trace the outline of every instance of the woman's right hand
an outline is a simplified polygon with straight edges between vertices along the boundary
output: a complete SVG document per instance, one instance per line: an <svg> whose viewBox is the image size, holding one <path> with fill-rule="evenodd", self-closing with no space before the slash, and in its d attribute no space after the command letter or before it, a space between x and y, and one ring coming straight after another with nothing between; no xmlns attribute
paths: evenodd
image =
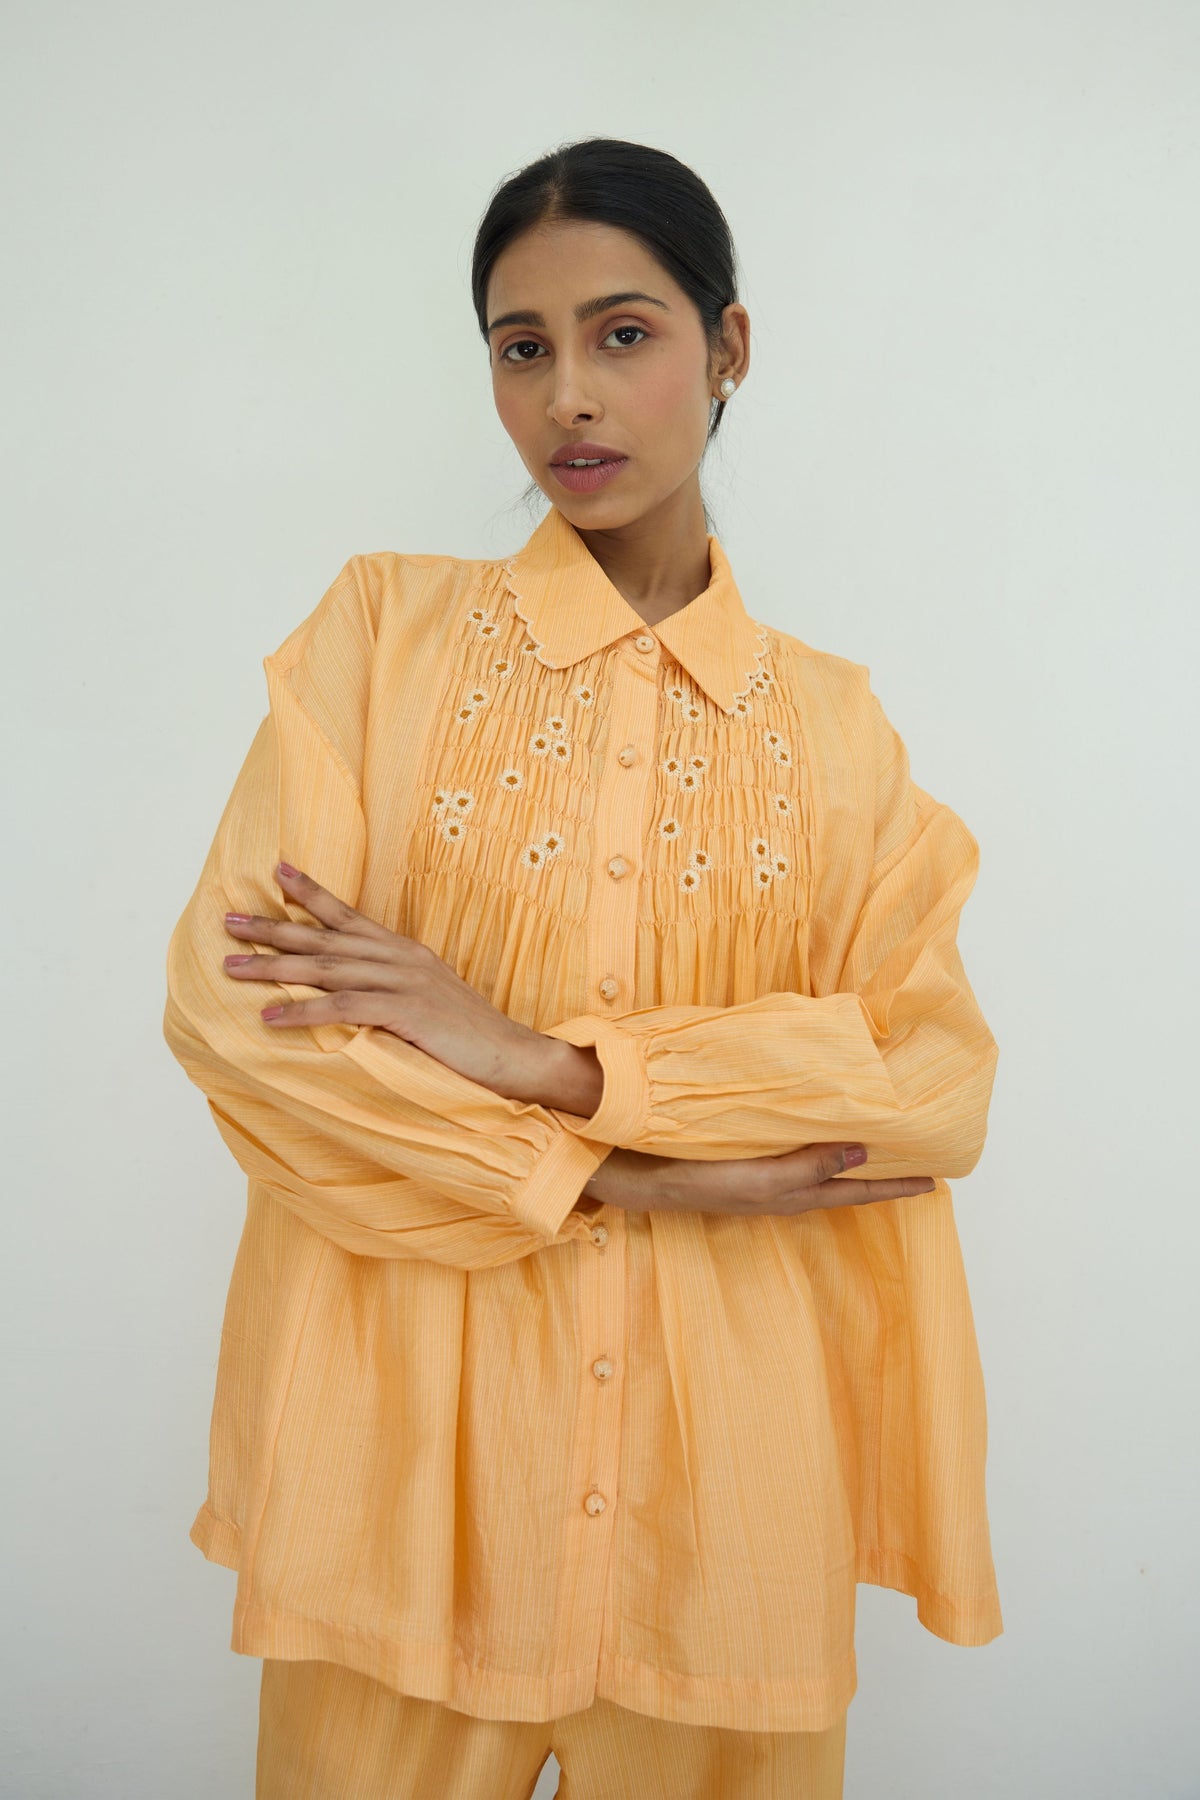
<svg viewBox="0 0 1200 1800"><path fill-rule="evenodd" d="M844 1176L844 1143L816 1143L777 1155L721 1160L696 1160L645 1154L617 1146L611 1150L584 1187L576 1208L587 1213L600 1203L635 1211L690 1210L736 1215L793 1214L809 1210L868 1203L932 1191L936 1184L930 1176L863 1179Z"/></svg>

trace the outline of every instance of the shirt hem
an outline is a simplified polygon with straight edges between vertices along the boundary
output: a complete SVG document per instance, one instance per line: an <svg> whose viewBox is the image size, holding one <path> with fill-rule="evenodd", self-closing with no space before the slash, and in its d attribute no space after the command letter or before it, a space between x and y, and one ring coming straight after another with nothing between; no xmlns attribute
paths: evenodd
<svg viewBox="0 0 1200 1800"><path fill-rule="evenodd" d="M230 1648L236 1653L264 1658L329 1660L352 1668L395 1690L438 1702L477 1717L543 1722L586 1708L598 1697L639 1713L680 1723L763 1731L828 1729L844 1714L858 1688L855 1649L837 1672L825 1678L774 1683L695 1675L645 1664L614 1654L602 1656L599 1665L543 1677L470 1665L453 1646L390 1640L348 1624L310 1618L249 1597L235 1600ZM991 1641L1004 1629L995 1592L969 1605L951 1601L922 1583L911 1559L898 1552L867 1550L858 1556L858 1580L906 1592L916 1600L918 1621L936 1635L959 1645L980 1645ZM219 1518L205 1501L188 1534L207 1559L237 1570L242 1536L236 1525Z"/></svg>

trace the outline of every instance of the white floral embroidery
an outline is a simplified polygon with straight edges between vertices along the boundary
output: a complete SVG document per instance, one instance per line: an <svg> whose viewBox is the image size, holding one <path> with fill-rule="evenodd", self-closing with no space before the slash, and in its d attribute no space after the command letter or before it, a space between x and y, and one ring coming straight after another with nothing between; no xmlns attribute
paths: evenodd
<svg viewBox="0 0 1200 1800"><path fill-rule="evenodd" d="M569 740L563 737L555 737L551 743L550 748L551 757L561 762L569 761L571 754L571 745Z"/></svg>
<svg viewBox="0 0 1200 1800"><path fill-rule="evenodd" d="M679 880L680 887L686 892L694 891L698 886L702 877L710 869L711 861L708 852L694 847L689 856L687 865L681 873Z"/></svg>
<svg viewBox="0 0 1200 1800"><path fill-rule="evenodd" d="M434 794L433 807L434 817L440 820L440 835L448 842L457 843L465 836L465 817L475 806L475 796L471 791L463 789L452 791L444 787L437 787Z"/></svg>
<svg viewBox="0 0 1200 1800"><path fill-rule="evenodd" d="M790 748L782 743L775 746L772 754L776 763L785 766L790 766L792 760Z"/></svg>
<svg viewBox="0 0 1200 1800"><path fill-rule="evenodd" d="M695 770L685 769L681 773L678 779L678 785L681 791L688 792L696 791L701 784L701 777Z"/></svg>
<svg viewBox="0 0 1200 1800"><path fill-rule="evenodd" d="M561 853L565 840L561 833L554 831L548 831L541 840L526 845L520 853L519 860L523 867L540 870L550 860Z"/></svg>
<svg viewBox="0 0 1200 1800"><path fill-rule="evenodd" d="M733 695L730 713L741 718L747 717L750 709L746 703L751 693L764 693L772 678L766 675L761 666L768 649L768 638L767 629L757 621L751 621L757 632L757 645L754 669L745 672L746 687ZM761 685L765 679L766 686Z"/></svg>
<svg viewBox="0 0 1200 1800"><path fill-rule="evenodd" d="M779 853L774 853L770 860L774 874L777 878L787 876L790 872L790 862L787 857Z"/></svg>
<svg viewBox="0 0 1200 1800"><path fill-rule="evenodd" d="M545 720L545 729L555 736L561 736L565 734L567 727L567 720L559 714Z"/></svg>
<svg viewBox="0 0 1200 1800"><path fill-rule="evenodd" d="M530 753L534 755L543 756L548 754L552 740L551 736L547 732L539 731L530 738L527 746Z"/></svg>
<svg viewBox="0 0 1200 1800"><path fill-rule="evenodd" d="M685 765L680 758L671 756L665 759L662 765L663 769L670 778L677 780Z"/></svg>
<svg viewBox="0 0 1200 1800"><path fill-rule="evenodd" d="M490 697L489 691L479 686L470 692L465 703L477 708L489 703Z"/></svg>
<svg viewBox="0 0 1200 1800"><path fill-rule="evenodd" d="M660 834L664 839L673 840L678 838L680 830L679 821L673 818L667 818L661 823L659 828Z"/></svg>
<svg viewBox="0 0 1200 1800"><path fill-rule="evenodd" d="M465 723L473 717L477 709L468 702L461 705L457 710L455 716L458 723Z"/></svg>
<svg viewBox="0 0 1200 1800"><path fill-rule="evenodd" d="M767 861L771 855L771 848L767 840L760 836L754 840L751 846L751 855L757 861Z"/></svg>
<svg viewBox="0 0 1200 1800"><path fill-rule="evenodd" d="M698 773L702 773L708 769L708 759L703 756L695 753L687 758L687 765L689 769Z"/></svg>
<svg viewBox="0 0 1200 1800"><path fill-rule="evenodd" d="M703 708L693 700L689 700L686 704L682 705L681 710L684 718L690 722L697 722L703 718Z"/></svg>
<svg viewBox="0 0 1200 1800"><path fill-rule="evenodd" d="M522 772L514 766L501 771L497 777L498 785L510 791L516 791L524 786L525 778Z"/></svg>
<svg viewBox="0 0 1200 1800"><path fill-rule="evenodd" d="M482 638L489 638L495 635L499 629L498 623L494 620L488 619L483 622L478 628L478 635Z"/></svg>
<svg viewBox="0 0 1200 1800"><path fill-rule="evenodd" d="M498 679L505 680L510 678L514 670L515 665L511 658L505 657L492 662L491 671Z"/></svg>
<svg viewBox="0 0 1200 1800"><path fill-rule="evenodd" d="M793 811L792 801L786 794L776 793L771 796L772 803L776 811L782 815L790 815Z"/></svg>
<svg viewBox="0 0 1200 1800"><path fill-rule="evenodd" d="M593 704L595 697L595 689L587 684L580 684L572 690L573 697L583 705L588 706Z"/></svg>
<svg viewBox="0 0 1200 1800"><path fill-rule="evenodd" d="M765 861L754 864L753 879L756 887L763 888L769 886L774 877L774 869L770 863Z"/></svg>
<svg viewBox="0 0 1200 1800"><path fill-rule="evenodd" d="M668 685L666 691L669 698L677 704L684 704L691 698L686 689L680 683L674 682Z"/></svg>
<svg viewBox="0 0 1200 1800"><path fill-rule="evenodd" d="M474 624L477 634L484 639L494 636L499 629L499 625L485 609L477 606L469 610L466 616L470 623Z"/></svg>

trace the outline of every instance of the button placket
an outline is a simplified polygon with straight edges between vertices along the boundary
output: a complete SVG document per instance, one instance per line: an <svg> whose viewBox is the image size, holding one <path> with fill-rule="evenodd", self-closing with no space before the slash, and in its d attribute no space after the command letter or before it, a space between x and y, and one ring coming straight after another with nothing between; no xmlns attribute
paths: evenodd
<svg viewBox="0 0 1200 1800"><path fill-rule="evenodd" d="M610 658L611 694L607 742L611 746L604 759L596 793L592 829L592 880L589 904L588 955L588 987L609 1007L632 1007L638 892L636 847L645 813L650 781L655 773L653 759L645 752L655 741L658 705L658 640L649 633L639 633L630 641L636 654L620 650Z"/></svg>
<svg viewBox="0 0 1200 1800"><path fill-rule="evenodd" d="M609 1589L612 1530L618 1505L622 1383L614 1379L626 1333L626 1226L618 1208L607 1223L589 1222L578 1252L576 1288L581 1359L564 1535L564 1580L552 1655L599 1666ZM609 659L610 701L603 761L593 794L585 964L586 990L613 1011L632 1007L642 834L656 766L650 751L656 740L659 696L658 643L648 632L619 648Z"/></svg>

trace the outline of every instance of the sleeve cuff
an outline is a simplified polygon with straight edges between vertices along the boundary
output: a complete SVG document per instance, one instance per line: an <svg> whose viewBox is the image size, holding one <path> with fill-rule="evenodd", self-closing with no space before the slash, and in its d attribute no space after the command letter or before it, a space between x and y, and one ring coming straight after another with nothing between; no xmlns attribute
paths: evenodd
<svg viewBox="0 0 1200 1800"><path fill-rule="evenodd" d="M605 1159L611 1146L586 1142L582 1135L565 1130L556 1136L527 1179L512 1195L512 1212L520 1222L548 1239L555 1238L575 1205L586 1182Z"/></svg>
<svg viewBox="0 0 1200 1800"><path fill-rule="evenodd" d="M649 1082L642 1039L624 1033L612 1022L593 1015L583 1015L548 1028L544 1034L580 1047L594 1047L604 1073L604 1084L599 1106L590 1119L552 1107L551 1112L572 1134L610 1147L635 1144L642 1132L649 1110Z"/></svg>

